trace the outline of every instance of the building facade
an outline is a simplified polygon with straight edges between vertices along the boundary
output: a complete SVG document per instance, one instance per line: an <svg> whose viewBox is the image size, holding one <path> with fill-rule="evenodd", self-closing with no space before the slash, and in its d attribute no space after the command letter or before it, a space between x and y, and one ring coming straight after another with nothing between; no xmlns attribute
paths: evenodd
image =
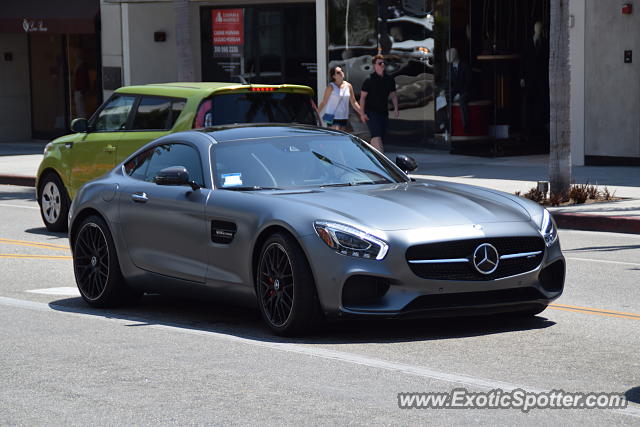
<svg viewBox="0 0 640 427"><path fill-rule="evenodd" d="M435 146L491 150L497 147L522 146L542 152L548 149L548 58L554 47L549 42L549 0L292 0L287 1L191 0L189 4L190 37L194 76L196 81L236 81L240 83L293 83L309 85L321 95L327 84L328 68L341 65L357 93L371 70L371 56L382 52L387 58L386 71L396 79L401 117L391 120L389 141L414 147ZM65 133L71 118L89 114L118 86L177 80L178 54L175 39L175 9L172 0L27 0L5 2L0 12L0 72L2 84L0 88L0 141L46 138ZM570 0L572 157L574 164L640 164L640 71L632 53L640 48L640 6L590 0ZM464 90L455 89L461 74L467 76ZM459 74L459 65L469 73Z"/></svg>
<svg viewBox="0 0 640 427"><path fill-rule="evenodd" d="M93 111L102 101L100 70L100 5L98 0L31 0L27 1L5 1L0 8L0 102L0 140L21 140L33 138L51 138L66 132L71 118L85 115Z"/></svg>

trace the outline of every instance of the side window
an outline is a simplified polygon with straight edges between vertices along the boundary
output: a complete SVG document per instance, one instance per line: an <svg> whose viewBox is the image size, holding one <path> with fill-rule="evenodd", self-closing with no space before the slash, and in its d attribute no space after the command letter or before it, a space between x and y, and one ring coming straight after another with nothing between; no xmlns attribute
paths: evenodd
<svg viewBox="0 0 640 427"><path fill-rule="evenodd" d="M147 150L130 160L124 165L125 173L133 178L140 180L145 180L146 175L147 171L151 158L154 154L155 148Z"/></svg>
<svg viewBox="0 0 640 427"><path fill-rule="evenodd" d="M165 130L170 128L169 124L172 113L171 104L171 100L166 98L152 97L143 96L141 99L134 117L132 128L132 130Z"/></svg>
<svg viewBox="0 0 640 427"><path fill-rule="evenodd" d="M170 129L174 126L176 121L180 115L186 104L186 103L187 102L183 101L174 100L172 103L172 110L171 121L169 124L168 128Z"/></svg>
<svg viewBox="0 0 640 427"><path fill-rule="evenodd" d="M157 146L140 154L125 164L125 172L133 178L152 182L159 171L165 168L173 166L184 166L189 171L190 179L204 187L203 175L200 157L197 151L189 145L179 144L168 144Z"/></svg>
<svg viewBox="0 0 640 427"><path fill-rule="evenodd" d="M117 131L125 129L129 115L135 100L135 96L116 96L107 102L103 109L98 114L93 124L94 131Z"/></svg>

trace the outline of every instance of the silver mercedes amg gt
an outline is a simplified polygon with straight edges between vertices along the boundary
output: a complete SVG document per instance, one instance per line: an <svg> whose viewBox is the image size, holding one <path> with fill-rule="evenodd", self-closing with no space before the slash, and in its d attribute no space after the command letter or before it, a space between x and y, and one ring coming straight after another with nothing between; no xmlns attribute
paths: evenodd
<svg viewBox="0 0 640 427"><path fill-rule="evenodd" d="M172 134L147 144L106 175L83 186L70 209L69 237L73 253L75 278L83 299L92 306L112 306L147 292L173 292L184 296L202 291L256 302L268 326L278 335L300 334L322 317L373 316L379 317L468 315L502 313L536 315L563 292L565 267L555 225L548 211L534 202L498 191L437 181L415 182L406 175L417 167L412 157L398 156L395 164L354 136L334 130L292 125L240 125Z"/></svg>

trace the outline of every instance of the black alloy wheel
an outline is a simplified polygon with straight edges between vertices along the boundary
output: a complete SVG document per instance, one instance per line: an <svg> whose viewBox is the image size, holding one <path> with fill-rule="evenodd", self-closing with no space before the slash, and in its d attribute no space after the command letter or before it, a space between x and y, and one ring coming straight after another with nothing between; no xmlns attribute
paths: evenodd
<svg viewBox="0 0 640 427"><path fill-rule="evenodd" d="M266 240L263 246L259 259L256 278L256 288L260 309L264 319L269 326L276 334L288 336L298 334L314 326L319 316L319 310L313 278L305 256L301 249L293 238L283 233L276 233Z"/></svg>
<svg viewBox="0 0 640 427"><path fill-rule="evenodd" d="M85 219L80 226L75 240L73 253L74 271L77 285L83 299L92 306L101 307L113 306L123 301L126 296L132 294L126 286L119 266L115 248L111 234L104 220L97 216L92 216Z"/></svg>
<svg viewBox="0 0 640 427"><path fill-rule="evenodd" d="M258 288L262 304L269 323L277 327L282 327L288 319L291 313L293 306L294 291L293 274L291 262L284 248L279 243L275 242L269 245L264 251L260 268Z"/></svg>

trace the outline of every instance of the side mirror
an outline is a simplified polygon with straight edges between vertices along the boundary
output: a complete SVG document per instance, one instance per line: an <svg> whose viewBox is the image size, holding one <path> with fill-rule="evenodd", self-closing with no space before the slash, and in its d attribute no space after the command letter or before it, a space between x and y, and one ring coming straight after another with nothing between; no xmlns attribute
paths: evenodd
<svg viewBox="0 0 640 427"><path fill-rule="evenodd" d="M158 185L171 186L178 186L189 185L194 190L201 188L198 184L190 180L188 170L183 166L171 166L158 172L153 181Z"/></svg>
<svg viewBox="0 0 640 427"><path fill-rule="evenodd" d="M395 162L398 167L407 174L417 169L418 165L415 159L409 156L403 155L397 155Z"/></svg>
<svg viewBox="0 0 640 427"><path fill-rule="evenodd" d="M88 131L88 123L87 119L83 118L77 118L71 121L70 127L73 132L80 133L87 133Z"/></svg>

